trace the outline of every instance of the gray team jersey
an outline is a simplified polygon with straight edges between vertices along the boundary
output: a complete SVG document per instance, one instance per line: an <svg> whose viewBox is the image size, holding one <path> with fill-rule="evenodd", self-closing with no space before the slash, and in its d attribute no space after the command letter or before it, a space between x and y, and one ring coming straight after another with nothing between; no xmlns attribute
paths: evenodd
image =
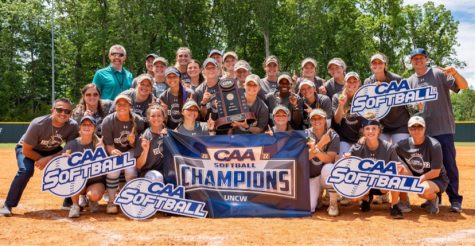
<svg viewBox="0 0 475 246"><path fill-rule="evenodd" d="M121 95L125 95L131 98L132 104L132 109L134 113L140 116L144 119L146 118L146 112L148 108L155 100L155 99L152 93L149 96L145 101L138 103L136 99L136 93L135 89L129 89L125 91L120 93ZM114 103L110 110L110 114L111 113L115 112L115 105Z"/></svg>
<svg viewBox="0 0 475 246"><path fill-rule="evenodd" d="M117 112L107 115L103 122L103 141L105 145L112 145L116 148L122 152L128 151L134 147L129 144L128 137L131 132L133 125L131 121L124 122L117 119ZM135 145L140 145L139 136L144 130L144 120L139 116L135 114L136 134Z"/></svg>
<svg viewBox="0 0 475 246"><path fill-rule="evenodd" d="M165 81L161 82L154 81L153 86L153 93L155 97L155 98L159 98L162 94L164 92L169 88Z"/></svg>
<svg viewBox="0 0 475 246"><path fill-rule="evenodd" d="M434 101L425 102L423 111L421 116L425 119L426 125L426 134L430 136L436 136L446 134L455 134L455 126L454 117L449 90L451 90L457 93L460 90L457 86L453 77L445 75L441 70L429 68L426 74L419 76L415 74L408 78L409 85L413 88L424 86L433 86L437 88L438 95L438 99Z"/></svg>
<svg viewBox="0 0 475 246"><path fill-rule="evenodd" d="M326 81L324 85L326 89L327 93L326 94L329 98L333 100L333 95L334 95L341 92L343 90L344 84L342 85L338 84L340 83L335 82L334 78L332 78L327 81Z"/></svg>
<svg viewBox="0 0 475 246"><path fill-rule="evenodd" d="M348 113L341 120L340 124L337 124L333 119L332 123L332 127L336 130L340 137L341 141L347 142L352 144L357 142L360 136L360 131L362 127L362 123L364 120L364 118L355 113L346 112ZM336 112L339 104L338 98L340 94L339 92L333 96L332 102L332 106L333 116Z"/></svg>
<svg viewBox="0 0 475 246"><path fill-rule="evenodd" d="M181 125L176 128L176 131L182 134L189 136L198 136L209 135L207 124L206 122L201 122L197 121L196 120L194 129L191 131L187 130L182 123Z"/></svg>
<svg viewBox="0 0 475 246"><path fill-rule="evenodd" d="M164 145L163 141L164 137L163 135L154 133L149 128L144 131L141 137L150 140L150 145L147 156L146 161L143 167L139 171L139 177L144 177L148 170L156 170L162 172L163 166L164 149ZM134 151L136 159L140 156L143 150L141 144L137 144Z"/></svg>
<svg viewBox="0 0 475 246"><path fill-rule="evenodd" d="M75 120L71 119L67 122L61 127L57 128L52 125L52 115L46 115L35 118L30 124L26 132L19 141L18 144L21 145L25 143L32 145L35 151L50 151L55 149L59 147L63 142L67 142L75 139L78 135L79 128L77 123Z"/></svg>
<svg viewBox="0 0 475 246"><path fill-rule="evenodd" d="M275 91L267 94L265 100L266 104L268 107L270 123L273 125L272 119L273 119L272 111L276 106L281 105L285 107L290 110L291 118L290 123L294 129L301 129L301 125L297 122L294 122L294 118L293 116L295 112L293 111L297 111L301 116L302 119L303 115L303 101L301 97L294 93L290 92L287 96L288 97L281 97L279 91ZM292 95L297 97L297 109L294 110L289 101L289 97Z"/></svg>
<svg viewBox="0 0 475 246"><path fill-rule="evenodd" d="M330 135L331 141L321 150L324 152L335 152L338 154L340 150L340 139L338 134L334 131L330 131ZM311 160L310 161L309 165L310 171L310 177L315 177L320 175L324 163L317 157L315 157ZM317 144L320 140L321 139L317 137L312 130L313 129L307 129L306 128L305 133L308 139L309 138L314 139Z"/></svg>
<svg viewBox="0 0 475 246"><path fill-rule="evenodd" d="M396 152L395 146L388 142L384 140L378 139L379 145L377 149L373 151L368 148L366 144L362 144L356 143L351 147L350 151L352 156L356 156L365 159L382 160L386 163L391 162L389 161L402 162Z"/></svg>
<svg viewBox="0 0 475 246"><path fill-rule="evenodd" d="M389 113L383 118L380 121L383 127L383 133L395 134L398 133L408 133L407 124L410 117L409 113L406 106L398 106L390 109ZM402 77L396 74L389 72L385 72L386 76L385 80L379 82L384 82L388 83L392 81L397 81L399 84L402 79ZM372 84L377 82L373 73L369 78L365 79L364 84Z"/></svg>
<svg viewBox="0 0 475 246"><path fill-rule="evenodd" d="M96 121L96 133L98 136L102 136L102 124L103 120L109 113L113 102L107 99L100 99L99 104L100 102L102 110L102 114L98 111L96 111L92 116ZM82 104L78 104L74 109L71 116L76 122L80 122L80 121L84 115L85 109Z"/></svg>
<svg viewBox="0 0 475 246"><path fill-rule="evenodd" d="M278 90L278 85L277 81L271 81L266 78L262 78L260 81L260 90L258 94L258 95L261 99L265 101L266 99L266 95L270 93L274 92Z"/></svg>
<svg viewBox="0 0 475 246"><path fill-rule="evenodd" d="M89 149L93 151L95 150L95 147L92 141L90 144L83 145L80 143L80 139L79 137L77 138L72 140L67 143L64 148L62 152L63 153L64 153L69 150L71 154L72 153L77 152L82 152L82 154L85 150ZM102 176L91 178L87 180L87 184L91 184L104 181L105 175L102 175Z"/></svg>
<svg viewBox="0 0 475 246"><path fill-rule="evenodd" d="M194 95L195 100L199 106L203 100L203 96L206 90L212 95L210 99L206 105L207 111L207 113L205 119L202 119L203 121L209 117L209 114L211 114L212 119L215 120L218 118L218 109L217 109L215 101L217 100L218 87L219 81L213 87L209 87L206 81L202 83L195 89Z"/></svg>
<svg viewBox="0 0 475 246"><path fill-rule="evenodd" d="M256 100L252 106L249 106L249 111L254 113L256 120L251 126L260 128L266 131L269 120L269 110L263 100L262 100L258 97L256 97ZM237 129L233 132L236 134L240 134L251 133L247 131L242 131L239 129Z"/></svg>
<svg viewBox="0 0 475 246"><path fill-rule="evenodd" d="M428 172L433 169L441 169L439 177L441 177L445 180L449 181L448 180L445 168L443 164L442 150L440 143L436 139L426 136L424 142L420 145L415 145L412 138L404 139L397 143L396 149L397 153L405 164L407 165L414 176L420 176Z"/></svg>
<svg viewBox="0 0 475 246"><path fill-rule="evenodd" d="M313 109L317 109L319 108L325 111L327 115L327 119L332 119L333 117L332 102L330 98L328 96L320 94L315 93L316 100L312 103L308 103L306 99L304 97L303 100L303 109L306 109L307 107L306 105L310 106ZM304 110L302 110L303 114L303 123L306 129L310 127L310 123L308 117L308 113Z"/></svg>
<svg viewBox="0 0 475 246"><path fill-rule="evenodd" d="M186 101L190 96L193 97L193 93L190 91L186 91L186 95L183 95L181 99L180 99L176 96L173 95L170 88L163 93L159 99L159 101L163 101L167 106L167 116L168 114L167 121L167 128L171 129L175 129L181 122L182 118L181 114L182 108Z"/></svg>

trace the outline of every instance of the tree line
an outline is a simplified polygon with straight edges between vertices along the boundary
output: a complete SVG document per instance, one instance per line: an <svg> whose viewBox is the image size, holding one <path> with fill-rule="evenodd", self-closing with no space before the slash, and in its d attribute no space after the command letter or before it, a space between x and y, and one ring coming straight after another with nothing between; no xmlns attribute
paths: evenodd
<svg viewBox="0 0 475 246"><path fill-rule="evenodd" d="M91 82L95 71L108 64L108 48L114 44L121 44L126 47L128 55L126 66L135 76L143 72L145 55L153 52L167 58L173 65L176 48L186 46L192 50L194 58L203 61L210 49L235 50L240 58L249 61L255 74L263 75L262 62L267 55L275 55L281 60L281 71L292 73L299 70L300 62L306 57L313 57L319 62L318 75L327 78L326 63L333 57L342 57L348 65L348 70L357 71L363 78L370 75L369 58L374 52L381 52L389 56L389 69L406 77L413 72L405 67L404 58L415 47L422 47L428 50L433 63L442 66L453 65L460 68L466 65L456 57L458 23L444 6L428 2L423 5L404 5L402 0L177 0L64 0L55 2L54 12L56 97L69 97L74 103L79 100L81 86ZM0 121L27 121L48 111L51 100L51 36L53 7L51 0L2 1L0 8L0 89ZM462 115L475 110L460 109L455 106L455 113Z"/></svg>

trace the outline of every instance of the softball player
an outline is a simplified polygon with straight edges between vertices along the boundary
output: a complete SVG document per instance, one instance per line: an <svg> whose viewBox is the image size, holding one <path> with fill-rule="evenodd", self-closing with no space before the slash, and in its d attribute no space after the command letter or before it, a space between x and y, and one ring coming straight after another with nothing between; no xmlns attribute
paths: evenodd
<svg viewBox="0 0 475 246"><path fill-rule="evenodd" d="M130 153L139 141L138 137L144 130L144 122L142 118L132 112L132 103L130 98L124 95L118 95L114 102L116 106L116 112L109 115L103 120L103 140L106 150L109 155L120 155L128 150ZM107 208L107 213L113 214L118 212L117 206L113 204L119 183L120 170L115 172L108 173L106 177L106 185L109 197ZM137 172L136 167L130 167L125 170L125 176L127 182L137 177Z"/></svg>

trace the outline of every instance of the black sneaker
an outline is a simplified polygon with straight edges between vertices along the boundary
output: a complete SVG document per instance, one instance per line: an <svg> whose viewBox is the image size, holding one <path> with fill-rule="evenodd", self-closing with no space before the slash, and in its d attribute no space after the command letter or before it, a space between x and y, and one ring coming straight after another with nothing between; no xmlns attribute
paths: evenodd
<svg viewBox="0 0 475 246"><path fill-rule="evenodd" d="M390 210L390 215L391 215L393 219L401 219L403 218L403 214L402 212L397 205L394 205Z"/></svg>
<svg viewBox="0 0 475 246"><path fill-rule="evenodd" d="M72 204L72 200L69 196L67 199L66 197L63 201L63 204L61 208L63 210L70 210L71 207L73 203Z"/></svg>
<svg viewBox="0 0 475 246"><path fill-rule="evenodd" d="M362 212L366 212L370 211L371 208L371 204L370 200L363 200L361 204L361 207L360 208Z"/></svg>
<svg viewBox="0 0 475 246"><path fill-rule="evenodd" d="M425 202L420 205L420 207L424 209L431 205L430 201L428 200L425 201Z"/></svg>
<svg viewBox="0 0 475 246"><path fill-rule="evenodd" d="M454 202L451 204L450 211L450 212L459 213L463 212L462 211L461 203L459 202Z"/></svg>

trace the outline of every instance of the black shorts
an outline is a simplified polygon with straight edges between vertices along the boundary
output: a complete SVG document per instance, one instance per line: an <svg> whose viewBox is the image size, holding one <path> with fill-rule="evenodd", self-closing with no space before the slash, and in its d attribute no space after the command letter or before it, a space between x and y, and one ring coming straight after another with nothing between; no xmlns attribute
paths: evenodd
<svg viewBox="0 0 475 246"><path fill-rule="evenodd" d="M449 183L448 179L445 179L441 177L437 177L437 178L429 180L430 181L434 182L439 188L440 192L441 193L445 192L447 188Z"/></svg>
<svg viewBox="0 0 475 246"><path fill-rule="evenodd" d="M105 179L105 175L97 177L95 177L88 180L86 184L86 187L90 186L97 183L101 183L105 185L106 184Z"/></svg>

